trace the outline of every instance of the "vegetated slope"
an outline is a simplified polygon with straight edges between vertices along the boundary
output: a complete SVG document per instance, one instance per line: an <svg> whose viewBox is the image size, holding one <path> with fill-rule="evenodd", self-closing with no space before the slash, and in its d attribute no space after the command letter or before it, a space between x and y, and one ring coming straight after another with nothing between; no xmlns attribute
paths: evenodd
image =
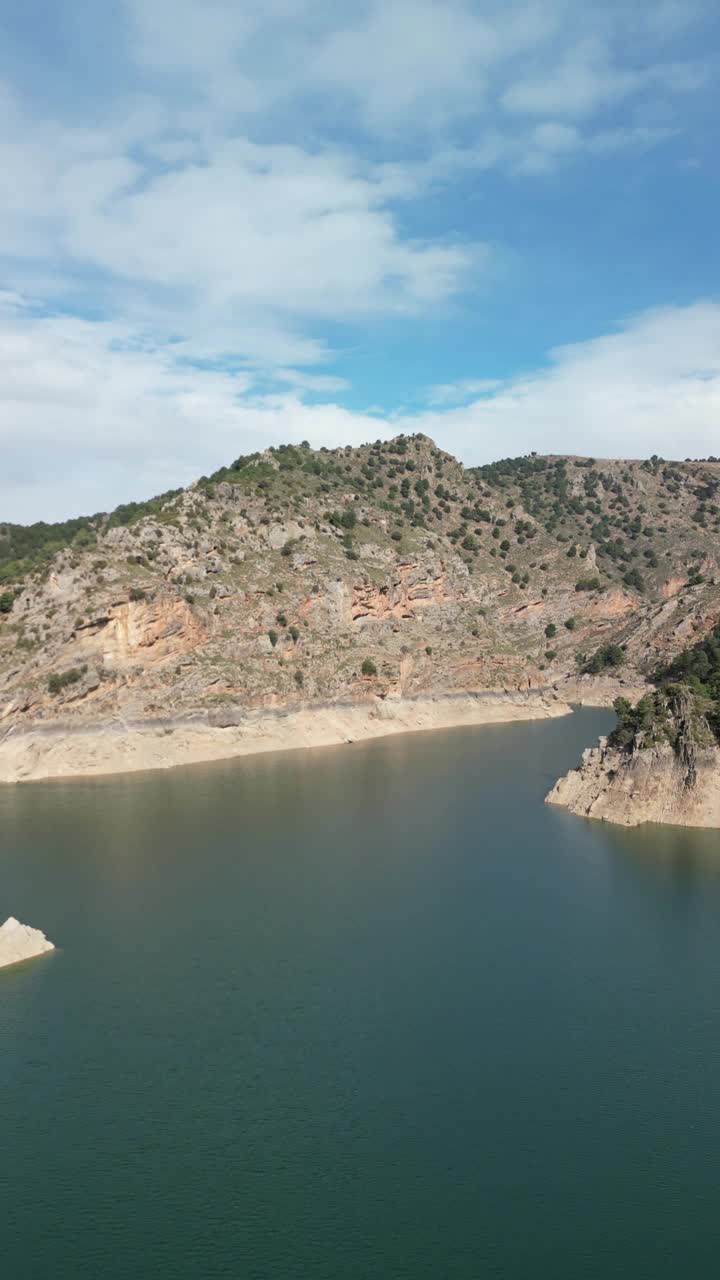
<svg viewBox="0 0 720 1280"><path fill-rule="evenodd" d="M281 706L392 695L541 686L584 671L648 672L710 629L720 615L717 554L720 525L720 463L624 462L530 456L468 470L421 435L354 448L317 451L292 445L243 458L181 491L62 525L0 526L0 723L3 729L40 721L162 718L208 708L221 717L227 706Z"/></svg>
<svg viewBox="0 0 720 1280"><path fill-rule="evenodd" d="M686 750L689 744L702 748L720 744L720 623L706 638L694 646L684 650L654 673L652 678L655 689L646 695L633 707L627 699L620 697L614 703L618 724L609 739L610 745L629 753L666 741L676 751Z"/></svg>

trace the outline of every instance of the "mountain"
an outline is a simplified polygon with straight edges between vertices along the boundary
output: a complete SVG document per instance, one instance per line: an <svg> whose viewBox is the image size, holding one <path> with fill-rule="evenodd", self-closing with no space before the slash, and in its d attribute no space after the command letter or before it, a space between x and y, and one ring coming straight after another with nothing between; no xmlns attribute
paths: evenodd
<svg viewBox="0 0 720 1280"><path fill-rule="evenodd" d="M467 469L423 435L315 452L303 443L247 456L184 489L58 525L0 525L0 755L20 735L88 731L110 726L189 723L237 724L248 714L445 697L501 691L505 696L535 690L563 698L593 697L608 702L622 690L640 693L648 674L710 631L720 616L720 461L623 461L528 456Z"/></svg>

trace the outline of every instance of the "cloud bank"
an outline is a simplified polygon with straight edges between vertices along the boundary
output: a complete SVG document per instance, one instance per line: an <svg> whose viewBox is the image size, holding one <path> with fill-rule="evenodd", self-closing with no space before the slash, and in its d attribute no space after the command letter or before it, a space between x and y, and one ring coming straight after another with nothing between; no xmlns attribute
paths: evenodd
<svg viewBox="0 0 720 1280"><path fill-rule="evenodd" d="M4 424L0 506L5 519L57 518L104 509L185 483L245 453L274 444L307 440L315 447L359 443L404 432L422 431L470 465L537 450L612 456L703 456L720 453L720 304L711 302L641 314L616 333L553 351L545 368L499 383L466 383L433 389L428 399L450 406L394 415L352 411L335 402L306 403L289 375L286 391L260 394L251 375L189 364L162 344L135 344L132 331L117 325L38 314L16 297L6 296L0 307L0 420Z"/></svg>
<svg viewBox="0 0 720 1280"><path fill-rule="evenodd" d="M304 437L319 445L355 442L400 430L424 429L470 462L531 448L601 452L712 451L717 405L717 310L713 301L637 316L615 334L549 353L547 367L503 381L469 367L455 383L441 366L423 371L422 382L437 384L418 412L359 411L364 388L350 385L348 352L382 354L384 334L412 336L415 325L458 330L481 313L487 323L500 290L513 288L512 271L532 274L532 261L485 231L482 202L491 181L504 183L508 212L574 169L658 153L678 138L713 83L701 38L710 10L705 3L609 3L593 10L578 0L268 0L260 7L230 0L120 0L103 10L39 2L31 44L8 15L0 87L0 290L0 519L31 519L94 510L187 481L245 450ZM417 371L409 359L402 398L420 404Z"/></svg>

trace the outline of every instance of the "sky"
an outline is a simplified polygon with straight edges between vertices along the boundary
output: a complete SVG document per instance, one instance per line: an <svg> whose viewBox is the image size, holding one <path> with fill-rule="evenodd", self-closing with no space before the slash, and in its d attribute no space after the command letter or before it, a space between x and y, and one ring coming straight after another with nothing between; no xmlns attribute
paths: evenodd
<svg viewBox="0 0 720 1280"><path fill-rule="evenodd" d="M0 0L0 520L30 521L94 512L189 482L242 454L288 441L331 446L422 430L469 465L535 451L635 457L720 456L720 282L717 135L720 76L720 10L714 0L373 0L153 0Z"/></svg>

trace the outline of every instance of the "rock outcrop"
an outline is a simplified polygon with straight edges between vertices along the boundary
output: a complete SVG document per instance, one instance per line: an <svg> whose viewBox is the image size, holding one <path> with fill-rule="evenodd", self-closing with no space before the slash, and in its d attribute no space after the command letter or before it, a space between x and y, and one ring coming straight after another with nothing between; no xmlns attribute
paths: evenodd
<svg viewBox="0 0 720 1280"><path fill-rule="evenodd" d="M547 803L565 807L575 814L628 826L636 826L646 822L695 827L720 828L720 748L709 746L695 750L686 743L679 751L666 742L629 752L614 748L602 737L597 748L590 748L583 753L581 764L558 781L546 798Z"/></svg>
<svg viewBox="0 0 720 1280"><path fill-rule="evenodd" d="M53 950L55 945L40 931L23 924L11 915L0 928L0 968L11 966L36 957Z"/></svg>

